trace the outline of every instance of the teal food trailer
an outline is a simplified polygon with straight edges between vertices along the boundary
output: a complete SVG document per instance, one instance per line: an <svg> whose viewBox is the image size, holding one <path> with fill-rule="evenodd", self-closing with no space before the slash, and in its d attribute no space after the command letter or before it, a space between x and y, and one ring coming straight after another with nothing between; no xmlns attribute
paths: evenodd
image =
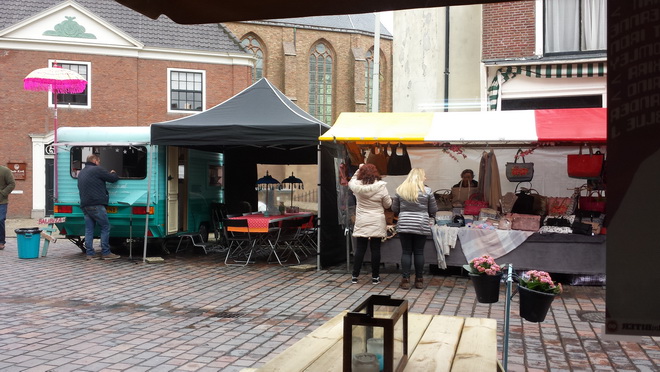
<svg viewBox="0 0 660 372"><path fill-rule="evenodd" d="M56 185L55 190L55 217L66 217L65 222L57 224L60 233L84 251L85 224L77 185L77 175L84 165L88 155L97 153L101 158L101 166L109 170L115 170L120 177L118 182L107 185L110 197L107 209L111 225L111 239L113 244L131 239L140 241L144 238L164 243L166 238L188 233L200 233L205 241L213 229L212 208L223 201L223 154L172 146L157 146L150 144L150 127L64 127L58 129Z"/></svg>

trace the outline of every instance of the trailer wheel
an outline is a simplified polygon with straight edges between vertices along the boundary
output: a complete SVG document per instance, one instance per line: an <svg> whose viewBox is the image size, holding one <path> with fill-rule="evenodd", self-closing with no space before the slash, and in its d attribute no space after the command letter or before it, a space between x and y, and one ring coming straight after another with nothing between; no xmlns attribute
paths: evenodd
<svg viewBox="0 0 660 372"><path fill-rule="evenodd" d="M202 239L204 243L208 242L209 238L209 234L210 228L208 222L204 222L200 224L198 231L199 235L201 235Z"/></svg>

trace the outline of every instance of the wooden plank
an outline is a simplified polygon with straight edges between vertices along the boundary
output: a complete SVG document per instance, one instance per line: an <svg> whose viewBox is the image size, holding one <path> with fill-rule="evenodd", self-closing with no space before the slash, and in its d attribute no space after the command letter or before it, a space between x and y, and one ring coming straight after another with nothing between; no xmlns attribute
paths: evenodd
<svg viewBox="0 0 660 372"><path fill-rule="evenodd" d="M318 358L314 363L307 367L305 371L312 372L337 372L342 370L343 350L343 338L341 334L340 337L335 345L334 345L323 355ZM408 353L410 355L426 330L433 317L432 315L428 315L413 313L408 313L408 334L409 348Z"/></svg>
<svg viewBox="0 0 660 372"><path fill-rule="evenodd" d="M479 318L466 318L465 322L452 367L451 371L461 372L466 371L473 371L478 372L482 371L491 372L497 371L497 323L495 319Z"/></svg>
<svg viewBox="0 0 660 372"><path fill-rule="evenodd" d="M460 317L436 315L432 319L411 355L404 371L450 371L452 364L461 336L461 330L463 329L465 318Z"/></svg>
<svg viewBox="0 0 660 372"><path fill-rule="evenodd" d="M339 314L291 346L261 367L258 371L284 371L288 372L303 371L336 344L340 344L340 356L341 354L341 340L343 333L343 319L347 312L346 310ZM341 369L341 358L338 363Z"/></svg>

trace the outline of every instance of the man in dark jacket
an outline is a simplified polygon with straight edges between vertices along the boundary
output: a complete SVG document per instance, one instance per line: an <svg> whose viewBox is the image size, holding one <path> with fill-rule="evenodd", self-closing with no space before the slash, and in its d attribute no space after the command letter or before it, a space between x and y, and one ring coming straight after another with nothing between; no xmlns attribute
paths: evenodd
<svg viewBox="0 0 660 372"><path fill-rule="evenodd" d="M0 250L5 249L5 224L7 212L8 202L8 197L10 193L14 190L15 186L15 181L10 169L4 166L0 166Z"/></svg>
<svg viewBox="0 0 660 372"><path fill-rule="evenodd" d="M117 182L119 178L113 169L109 172L100 166L101 161L98 155L93 154L88 156L84 167L80 172L78 176L78 186L80 197L80 206L84 214L85 222L85 236L86 260L94 259L95 253L93 246L94 228L98 225L101 231L101 259L116 259L121 256L111 253L109 244L110 224L107 214L106 207L109 201L109 195L106 186L106 182L112 183Z"/></svg>

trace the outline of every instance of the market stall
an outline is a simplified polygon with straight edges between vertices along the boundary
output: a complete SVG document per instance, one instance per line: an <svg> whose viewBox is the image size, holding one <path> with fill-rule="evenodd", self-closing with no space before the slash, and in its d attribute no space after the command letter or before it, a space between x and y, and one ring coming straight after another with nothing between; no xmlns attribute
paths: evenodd
<svg viewBox="0 0 660 372"><path fill-rule="evenodd" d="M334 191L333 162L336 148L331 143L320 145L318 137L330 127L303 110L290 100L270 82L264 77L226 101L205 111L179 119L151 124L151 141L153 145L188 148L222 153L224 157L223 180L225 200L228 204L246 201L257 207L257 191L254 186L258 178L256 164L319 164L319 195L329 195L319 200L319 267L334 264L337 258L342 256L343 246L328 242L341 241L341 232L336 215L336 201L330 192L324 192L324 186ZM199 169L203 173L209 170Z"/></svg>
<svg viewBox="0 0 660 372"><path fill-rule="evenodd" d="M591 109L529 110L525 111L423 113L342 113L332 128L320 138L324 141L332 141L344 144L351 155L344 160L349 171L357 157L367 162L374 148L379 147L391 154L394 147L405 146L411 166L425 169L427 177L426 184L434 190L451 190L463 169L474 169L476 174L485 153L495 154L500 166L495 171L501 187L501 197L510 194L517 195L522 188L533 189L535 193L545 198L580 199L575 194L588 180L569 177L567 170L567 157L580 152L580 147L605 154L606 130L606 108ZM535 231L527 231L526 237L513 239L517 230L499 230L496 221L504 216L501 199L489 202L487 207L497 211L497 216L491 219L491 226L480 226L484 216L465 216L469 225L465 227L455 227L457 236L452 242L451 247L442 251L433 239L428 239L425 253L426 263L451 266L461 266L474 256L475 252L496 256L521 268L527 267L556 272L593 274L604 273L605 236L550 232L549 228L539 233L548 211L537 217L540 223ZM514 162L519 149L525 154L526 161L533 163L534 173L530 183L508 182L505 163ZM382 243L382 262L400 263L400 245L395 235ZM468 239L469 231L478 229L497 231L482 232L501 235L495 238L486 236L481 238L482 249L476 250L471 248L478 240ZM404 178L406 174L386 174L384 177L391 195ZM338 199L344 203L345 223L350 229L351 221L350 196ZM506 251L496 242L507 241ZM450 213L454 214L464 212L454 209ZM586 187L581 196L587 197Z"/></svg>

